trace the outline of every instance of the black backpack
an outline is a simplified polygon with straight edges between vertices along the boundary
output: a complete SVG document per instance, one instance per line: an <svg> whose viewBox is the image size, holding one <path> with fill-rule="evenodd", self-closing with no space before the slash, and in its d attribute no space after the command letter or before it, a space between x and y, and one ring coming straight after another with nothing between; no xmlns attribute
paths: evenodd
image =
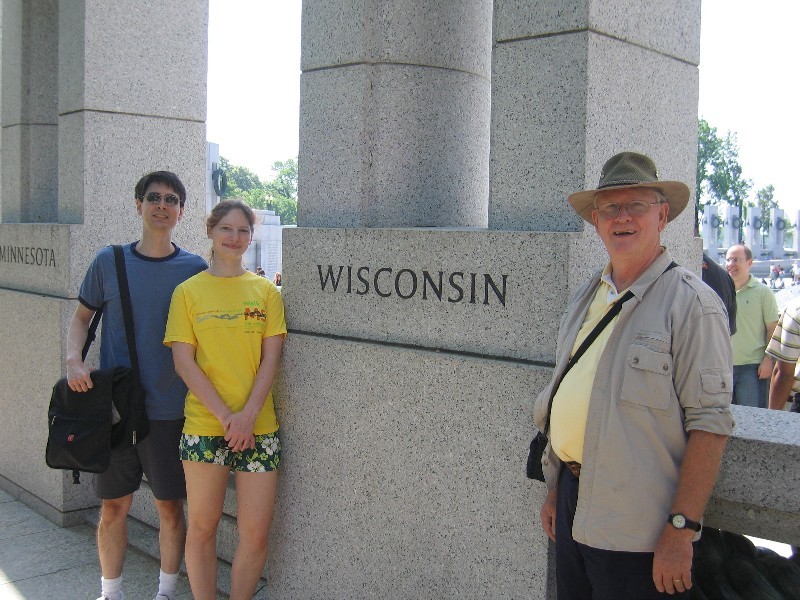
<svg viewBox="0 0 800 600"><path fill-rule="evenodd" d="M68 387L66 377L61 378L54 386L48 411L48 438L46 450L46 463L52 468L73 470L73 483L79 483L79 471L99 473L108 469L111 448L119 448L132 446L143 440L149 432L149 421L146 414L145 393L140 381L132 318L132 312L122 246L113 246L128 345L132 367L116 367L97 370L91 373L93 388L86 392L74 392ZM98 309L90 326L82 354L84 361L95 336L102 312Z"/></svg>

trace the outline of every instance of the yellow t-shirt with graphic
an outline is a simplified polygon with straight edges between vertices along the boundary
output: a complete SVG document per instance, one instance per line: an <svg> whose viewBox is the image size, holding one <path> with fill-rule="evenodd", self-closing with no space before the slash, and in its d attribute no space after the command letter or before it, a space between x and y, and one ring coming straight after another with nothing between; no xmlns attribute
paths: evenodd
<svg viewBox="0 0 800 600"><path fill-rule="evenodd" d="M234 278L218 277L202 272L181 283L174 291L171 302L164 343L171 347L172 342L183 342L196 346L196 363L210 380L226 405L234 412L240 411L246 404L261 360L262 340L270 336L285 335L287 331L281 294L271 281L249 272ZM190 390L186 396L184 433L195 435L225 435L221 424ZM278 429L271 390L256 420L254 434L272 433Z"/></svg>

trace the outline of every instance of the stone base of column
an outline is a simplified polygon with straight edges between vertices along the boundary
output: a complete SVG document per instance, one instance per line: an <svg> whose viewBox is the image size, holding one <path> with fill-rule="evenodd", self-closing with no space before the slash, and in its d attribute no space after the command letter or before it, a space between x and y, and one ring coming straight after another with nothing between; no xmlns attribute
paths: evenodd
<svg viewBox="0 0 800 600"><path fill-rule="evenodd" d="M303 227L284 231L284 291L289 329L275 395L285 452L267 576L269 598L325 597L330 598L547 598L548 541L540 526L538 512L545 495L545 485L525 479L524 469L529 443L533 435L532 408L535 395L549 382L560 318L570 293L567 278L572 234L455 229L320 229Z"/></svg>

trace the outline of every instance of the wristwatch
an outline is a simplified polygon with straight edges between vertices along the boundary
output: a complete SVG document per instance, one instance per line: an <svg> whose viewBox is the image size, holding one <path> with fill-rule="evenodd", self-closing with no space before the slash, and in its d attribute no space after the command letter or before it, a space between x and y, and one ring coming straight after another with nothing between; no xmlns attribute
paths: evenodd
<svg viewBox="0 0 800 600"><path fill-rule="evenodd" d="M680 513L669 514L668 522L677 529L689 529L698 532L701 530L702 526L700 522L694 521L689 519L684 515Z"/></svg>

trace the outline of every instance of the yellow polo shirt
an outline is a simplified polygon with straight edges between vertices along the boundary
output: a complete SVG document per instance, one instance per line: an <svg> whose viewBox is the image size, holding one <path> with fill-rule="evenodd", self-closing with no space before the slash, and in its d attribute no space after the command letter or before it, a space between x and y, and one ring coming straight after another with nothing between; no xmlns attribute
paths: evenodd
<svg viewBox="0 0 800 600"><path fill-rule="evenodd" d="M603 351L619 316L617 315L602 331L561 382L553 401L549 434L553 450L562 461L583 463L583 446L590 399L595 374ZM610 275L610 264L603 272L599 286L590 305L569 356L574 355L584 340L623 293L616 290Z"/></svg>

